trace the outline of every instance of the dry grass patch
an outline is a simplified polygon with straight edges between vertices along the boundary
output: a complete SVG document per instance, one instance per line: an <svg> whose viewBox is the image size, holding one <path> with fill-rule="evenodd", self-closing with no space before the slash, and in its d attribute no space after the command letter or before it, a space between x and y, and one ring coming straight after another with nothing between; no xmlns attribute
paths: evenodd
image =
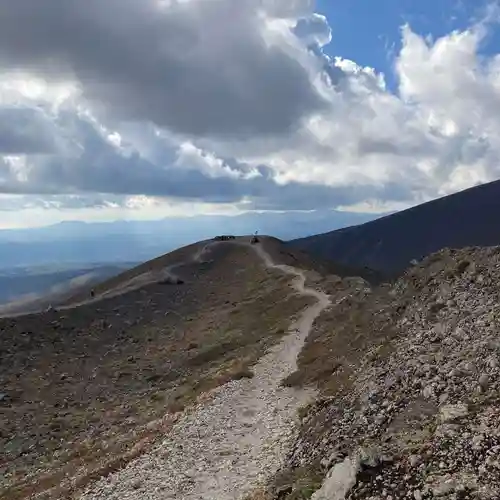
<svg viewBox="0 0 500 500"><path fill-rule="evenodd" d="M299 386L314 385L319 387L324 395L332 396L343 390L348 390L350 385L350 376L370 349L377 347L380 356L388 354L392 340L396 334L392 326L392 311L387 305L391 302L384 287L367 292L358 280L344 280L337 282L334 289L329 289L332 299L333 306L318 317L298 360L298 370L287 378L283 383L289 386Z"/></svg>
<svg viewBox="0 0 500 500"><path fill-rule="evenodd" d="M259 490L255 492L254 492L248 496L245 500L274 500L273 496L271 494L264 490Z"/></svg>
<svg viewBox="0 0 500 500"><path fill-rule="evenodd" d="M151 425L168 411L176 412L193 403L202 394L230 380L252 376L251 366L286 333L291 319L307 305L308 300L293 294L289 286L290 278L277 271L267 271L251 249L221 244L211 257L212 261L201 266L192 264L181 269L187 283L177 287L154 285L111 299L69 311L53 312L10 320L0 320L0 346L2 369L0 373L0 387L9 397L0 416L0 498L7 500L27 499L36 493L47 492L42 498L50 499L61 498L60 488L64 478L74 478L79 487L101 475L124 464L150 446L167 431L168 427Z"/></svg>

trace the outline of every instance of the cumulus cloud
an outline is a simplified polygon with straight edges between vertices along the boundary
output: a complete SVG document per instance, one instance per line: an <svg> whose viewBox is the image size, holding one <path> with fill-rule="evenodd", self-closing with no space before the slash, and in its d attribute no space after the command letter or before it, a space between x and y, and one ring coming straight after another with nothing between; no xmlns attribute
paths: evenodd
<svg viewBox="0 0 500 500"><path fill-rule="evenodd" d="M122 119L149 120L182 134L207 135L278 134L288 132L304 115L322 107L322 99L309 75L315 60L305 53L297 57L300 47L286 26L288 18L306 10L308 1L259 3L249 0L194 0L178 2L160 2L156 0L88 0L84 2L20 0L0 5L0 64L5 68L28 68L53 79L75 79L81 84L83 95L95 105L100 105Z"/></svg>
<svg viewBox="0 0 500 500"><path fill-rule="evenodd" d="M481 44L490 27L485 21L433 41L404 26L401 32L401 49L393 67L400 84L397 93L387 89L383 73L339 57L329 57L323 49L334 37L326 18L314 12L313 2L306 0L89 0L85 2L18 0L0 3L0 193L38 196L55 204L107 206L130 203L130 197L144 196L215 203L243 203L245 207L263 209L308 209L385 203L403 205L445 194L499 177L500 56L481 57Z"/></svg>
<svg viewBox="0 0 500 500"><path fill-rule="evenodd" d="M387 90L383 76L372 69L361 67L354 62L336 58L331 64L342 71L343 76L329 94L329 106L308 119L306 126L297 130L289 142L268 144L259 151L259 141L237 145L228 143L225 153L238 155L248 162L266 162L274 171L279 182L319 183L333 187L357 185L377 187L392 184L399 188L393 193L406 191L410 200L427 198L450 193L478 183L496 179L500 173L497 159L500 152L498 109L500 94L499 55L484 59L480 54L480 45L488 29L483 23L463 32L454 32L433 42L413 32L408 25L402 28L402 49L397 58L395 70L400 82L399 94L394 94ZM391 189L384 193L392 197Z"/></svg>
<svg viewBox="0 0 500 500"><path fill-rule="evenodd" d="M0 109L0 155L22 154L26 153L33 154L45 154L52 153L56 151L54 127L52 122L44 117L43 113L36 109L21 107L5 107Z"/></svg>

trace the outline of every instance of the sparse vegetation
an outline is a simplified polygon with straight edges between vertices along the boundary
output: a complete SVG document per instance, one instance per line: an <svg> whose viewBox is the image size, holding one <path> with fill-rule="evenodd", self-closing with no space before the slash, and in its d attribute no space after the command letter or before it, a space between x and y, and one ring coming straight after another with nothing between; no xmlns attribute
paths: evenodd
<svg viewBox="0 0 500 500"><path fill-rule="evenodd" d="M383 287L368 294L362 281L346 279L342 281L333 280L333 285L326 279L321 284L330 292L333 304L346 297L337 305L324 312L318 319L299 357L298 364L299 369L282 382L286 386L304 386L311 385L318 386L325 395L331 396L349 386L349 376L353 368L371 347L380 345L395 334L391 328L391 312L383 310L389 299Z"/></svg>
<svg viewBox="0 0 500 500"><path fill-rule="evenodd" d="M234 380L239 380L245 378L253 378L254 374L252 370L248 367L243 367L239 369L232 372L231 373L231 379Z"/></svg>
<svg viewBox="0 0 500 500"><path fill-rule="evenodd" d="M77 481L79 487L105 470L114 470L135 455L138 442L143 450L153 444L168 421L162 420L165 410L174 413L193 403L201 394L230 380L253 377L250 366L287 331L290 319L309 302L291 293L289 279L278 272L268 272L251 250L222 244L211 262L201 267L191 263L178 271L186 279L182 288L154 285L77 309L1 321L0 349L3 354L0 386L9 396L9 419L2 418L0 469L0 498L11 500L28 498L32 493L66 485L46 497L53 498L72 495L68 479L86 471ZM159 427L148 427L154 419L159 419ZM119 284L115 277L109 286ZM34 466L38 472L31 477ZM177 311L168 315L163 311Z"/></svg>
<svg viewBox="0 0 500 500"><path fill-rule="evenodd" d="M310 499L314 492L321 486L323 479L323 474L321 473L319 464L315 464L307 467L299 467L291 471L285 471L277 475L272 485L272 490L276 492L277 498L291 500L306 500Z"/></svg>

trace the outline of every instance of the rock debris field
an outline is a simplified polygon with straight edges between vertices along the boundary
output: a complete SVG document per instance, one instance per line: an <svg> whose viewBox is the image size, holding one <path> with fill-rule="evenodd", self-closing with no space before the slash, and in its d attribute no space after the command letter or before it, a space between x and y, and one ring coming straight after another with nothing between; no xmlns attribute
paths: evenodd
<svg viewBox="0 0 500 500"><path fill-rule="evenodd" d="M383 356L367 352L352 380L352 385L347 394L323 403L323 407L309 413L289 462L291 468L319 462L326 476L323 486L312 495L313 500L358 499L407 499L418 500L436 498L452 500L500 498L500 248L483 249L445 250L418 264L392 286L393 306L401 311L396 325L400 333L394 342L390 353Z"/></svg>
<svg viewBox="0 0 500 500"><path fill-rule="evenodd" d="M314 304L305 309L282 342L272 348L252 369L254 376L250 379L234 380L210 392L204 400L185 412L179 419L163 442L119 471L104 478L89 487L82 495L82 500L123 500L140 498L144 500L231 500L242 499L260 486L264 486L271 476L280 469L297 436L298 422L297 410L315 397L313 390L283 387L280 382L297 368L297 357L316 317L331 304L327 295L305 286L305 275L301 270L288 266L274 264L268 254L259 246L255 248L268 267L278 269L294 278L293 287L297 293L312 296L316 299Z"/></svg>

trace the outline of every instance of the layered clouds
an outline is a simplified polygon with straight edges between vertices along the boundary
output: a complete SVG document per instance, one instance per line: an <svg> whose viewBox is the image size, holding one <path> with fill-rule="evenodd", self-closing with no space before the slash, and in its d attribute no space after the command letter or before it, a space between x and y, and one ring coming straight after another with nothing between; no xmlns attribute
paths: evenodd
<svg viewBox="0 0 500 500"><path fill-rule="evenodd" d="M20 0L0 3L0 191L4 210L15 193L17 202L53 207L142 207L160 202L222 205L248 209L310 209L343 206L404 206L499 177L500 135L500 57L480 57L480 48L495 17L471 24L470 29L432 41L413 32L410 26L401 27L401 48L393 65L400 85L396 92L386 89L383 73L325 53L325 46L331 42L329 53L335 53L335 35L329 28L328 19L314 12L314 2L304 0L103 0Z"/></svg>

